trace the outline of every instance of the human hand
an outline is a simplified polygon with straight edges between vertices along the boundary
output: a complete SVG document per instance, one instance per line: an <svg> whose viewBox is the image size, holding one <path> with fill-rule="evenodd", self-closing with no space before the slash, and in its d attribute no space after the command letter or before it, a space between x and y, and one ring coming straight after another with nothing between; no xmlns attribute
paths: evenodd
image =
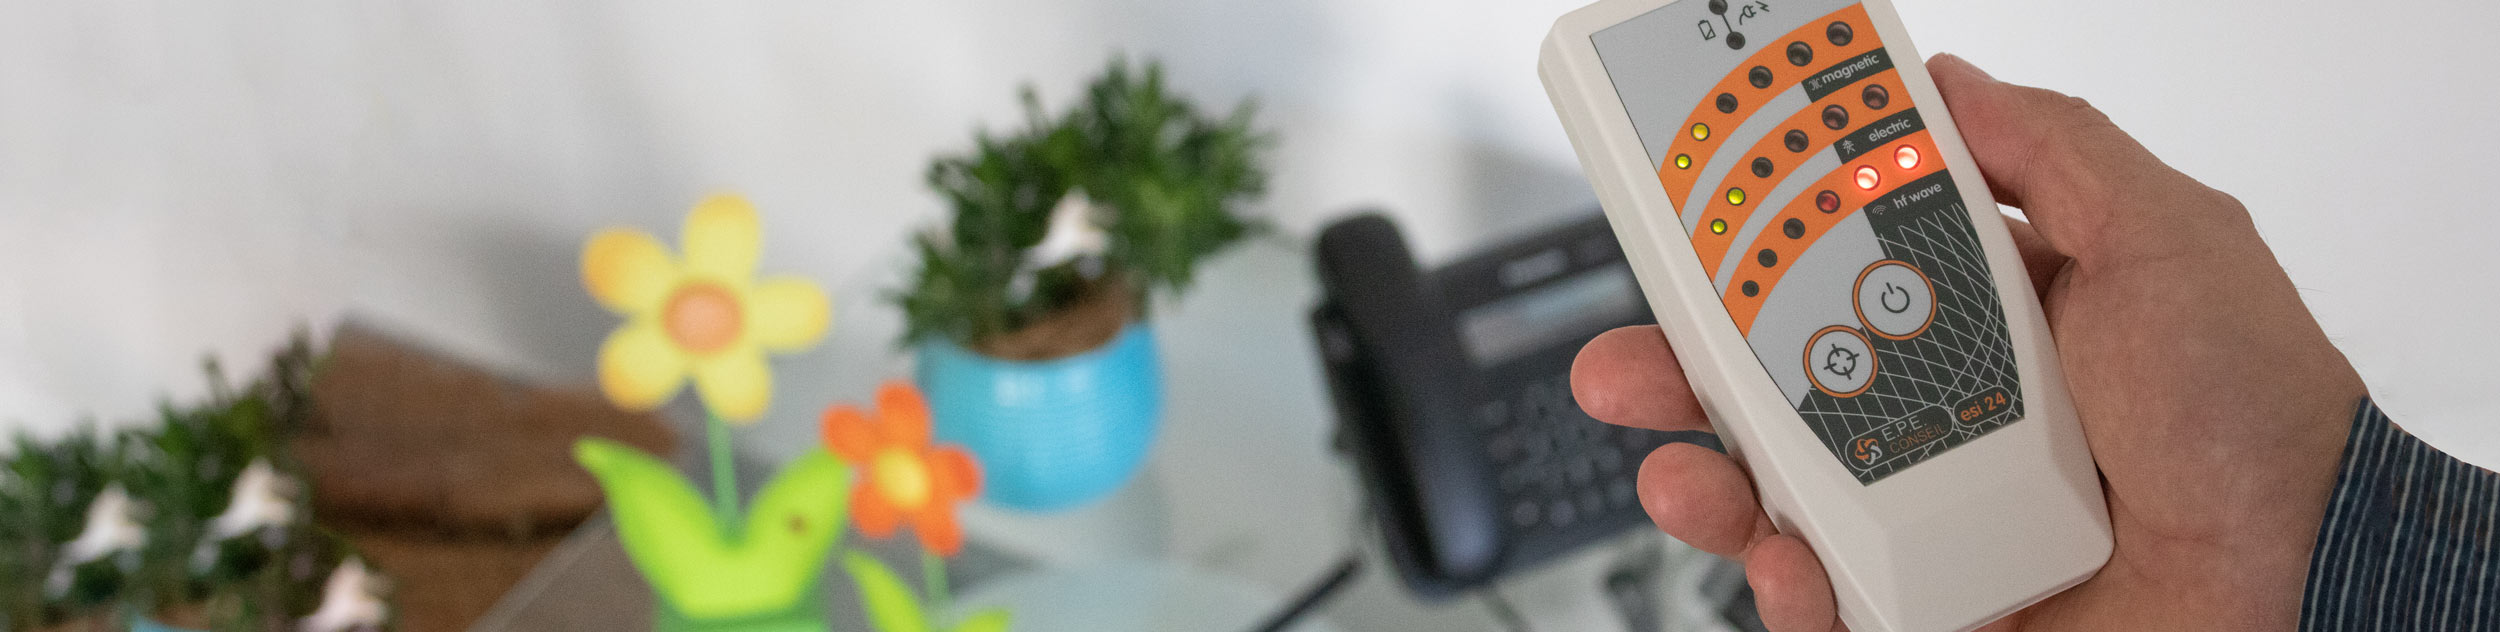
<svg viewBox="0 0 2500 632"><path fill-rule="evenodd" d="M2085 102L2054 92L2002 83L1957 57L1937 56L1927 65L1999 202L2023 209L2032 222L2007 219L2042 301L2080 420L2103 479L2116 544L2110 560L2093 579L1993 625L1989 629L2289 629L2296 625L2310 554L2336 476L2353 409L2366 393L2363 383L2317 325L2239 202L2168 167ZM1743 562L1765 623L1778 632L1841 629L1828 576L1806 543L1771 526L1745 473L1728 457L1697 446L1675 443L1650 454L1637 474L1641 501L1661 530L1700 549ZM1608 423L1661 430L1707 430L1708 423L1658 327L1608 331L1582 350L1572 371L1573 394L1585 412Z"/></svg>

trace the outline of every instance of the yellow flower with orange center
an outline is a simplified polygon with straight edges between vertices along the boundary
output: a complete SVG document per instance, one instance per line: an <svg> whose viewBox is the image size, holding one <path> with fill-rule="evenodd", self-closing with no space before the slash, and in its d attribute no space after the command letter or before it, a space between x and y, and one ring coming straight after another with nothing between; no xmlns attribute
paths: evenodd
<svg viewBox="0 0 2500 632"><path fill-rule="evenodd" d="M704 199L687 216L681 234L682 259L647 232L623 228L605 229L589 239L582 254L582 278L587 291L604 307L626 317L626 322L606 339L599 353L599 382L603 392L619 407L636 411L653 410L675 396L689 376L706 407L719 419L738 424L752 423L767 411L773 382L765 353L801 351L821 339L830 325L830 300L816 284L794 276L754 280L760 249L760 222L754 209L743 197L723 194Z"/></svg>
<svg viewBox="0 0 2500 632"><path fill-rule="evenodd" d="M861 470L850 501L853 518L864 534L879 539L889 537L907 520L924 547L944 557L960 551L962 538L953 507L978 493L980 471L970 455L957 447L933 445L930 410L918 390L903 382L889 382L877 392L875 418L852 405L834 405L823 414L823 438L829 450Z"/></svg>

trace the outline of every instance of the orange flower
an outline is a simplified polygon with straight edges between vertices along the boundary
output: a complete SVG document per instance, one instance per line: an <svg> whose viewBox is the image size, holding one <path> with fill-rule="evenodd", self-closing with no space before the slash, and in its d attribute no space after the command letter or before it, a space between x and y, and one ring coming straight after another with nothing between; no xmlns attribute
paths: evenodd
<svg viewBox="0 0 2500 632"><path fill-rule="evenodd" d="M933 446L931 434L931 413L921 394L908 383L897 381L883 385L876 395L875 419L852 405L834 405L823 414L822 436L829 450L858 469L860 473L849 503L856 524L868 536L881 539L891 536L904 521L911 522L922 545L944 557L960 551L962 536L953 511L955 505L977 494L980 479L976 463L960 448Z"/></svg>

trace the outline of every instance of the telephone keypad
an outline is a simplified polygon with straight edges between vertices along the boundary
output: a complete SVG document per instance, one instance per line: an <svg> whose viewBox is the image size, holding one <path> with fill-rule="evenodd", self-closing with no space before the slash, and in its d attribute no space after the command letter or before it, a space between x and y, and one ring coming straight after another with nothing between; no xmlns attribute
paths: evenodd
<svg viewBox="0 0 2500 632"><path fill-rule="evenodd" d="M1634 479L1638 463L1665 441L1661 433L1604 424L1591 419L1575 405L1566 374L1527 382L1508 395L1478 403L1474 415L1485 434L1486 455L1495 466L1495 481L1506 505L1512 527L1526 531L1566 529L1611 514L1638 515Z"/></svg>

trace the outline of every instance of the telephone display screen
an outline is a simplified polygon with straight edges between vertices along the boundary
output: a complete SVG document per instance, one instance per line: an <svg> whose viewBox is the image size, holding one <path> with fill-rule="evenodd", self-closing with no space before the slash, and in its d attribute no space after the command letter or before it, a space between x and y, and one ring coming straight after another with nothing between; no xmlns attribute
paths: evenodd
<svg viewBox="0 0 2500 632"><path fill-rule="evenodd" d="M1779 389L1839 462L1864 485L1872 483L2023 418L2022 390L2002 307L1967 205L1896 65L1920 62L1891 57L1861 5L1849 0L1682 0L1598 32L1591 38L1662 187L1729 317Z"/></svg>
<svg viewBox="0 0 2500 632"><path fill-rule="evenodd" d="M1499 365L1535 351L1546 349L1615 324L1643 318L1645 308L1629 268L1618 265L1586 272L1464 311L1458 326L1471 360L1480 367Z"/></svg>

